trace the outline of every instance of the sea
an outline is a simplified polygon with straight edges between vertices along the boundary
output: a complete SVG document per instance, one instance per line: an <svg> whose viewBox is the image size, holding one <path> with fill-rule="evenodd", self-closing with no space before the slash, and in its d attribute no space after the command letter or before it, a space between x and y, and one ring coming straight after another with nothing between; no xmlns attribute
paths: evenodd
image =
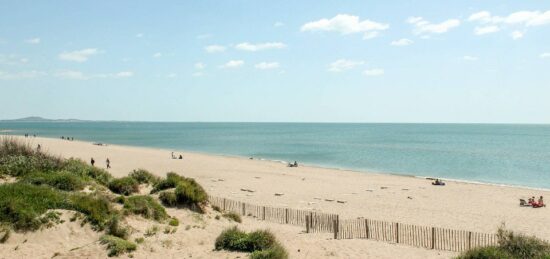
<svg viewBox="0 0 550 259"><path fill-rule="evenodd" d="M422 177L430 177L482 183L550 189L550 125L478 124L410 124L388 123L202 123L152 122L0 122L0 134L11 135L35 134L42 137L60 138L66 136L79 140L124 145L190 151L211 154L236 156L285 162L295 162L315 166L350 170Z"/></svg>

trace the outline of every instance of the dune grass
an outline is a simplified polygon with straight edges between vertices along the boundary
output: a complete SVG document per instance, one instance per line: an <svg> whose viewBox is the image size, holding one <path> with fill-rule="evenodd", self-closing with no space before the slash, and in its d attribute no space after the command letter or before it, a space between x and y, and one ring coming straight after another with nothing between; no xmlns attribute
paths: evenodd
<svg viewBox="0 0 550 259"><path fill-rule="evenodd" d="M163 191L159 193L159 199L165 207L174 207L178 204L176 195L174 191Z"/></svg>
<svg viewBox="0 0 550 259"><path fill-rule="evenodd" d="M223 231L217 238L215 242L215 250L223 250L247 252L251 252L250 258L261 258L284 259L288 258L288 254L284 248L279 244L275 237L270 231L264 230L260 230L249 233L248 234L239 230L236 226Z"/></svg>
<svg viewBox="0 0 550 259"><path fill-rule="evenodd" d="M161 179L156 183L151 191L151 194L153 194L163 190L172 189L170 188L175 188L177 184L185 179L185 178L173 172L169 172L166 177L165 179Z"/></svg>
<svg viewBox="0 0 550 259"><path fill-rule="evenodd" d="M486 247L476 248L462 253L457 259L505 258L514 259L550 259L550 243L531 236L526 236L521 234L517 234L512 231L500 227L497 234L498 238L498 245Z"/></svg>
<svg viewBox="0 0 550 259"><path fill-rule="evenodd" d="M238 223L242 223L242 219L240 215L234 212L226 212L228 213L223 213L222 216L229 219L234 221Z"/></svg>
<svg viewBox="0 0 550 259"><path fill-rule="evenodd" d="M159 177L158 177L154 175L148 171L143 169L136 169L138 170L133 170L129 175L129 177L133 178L140 184L149 184L154 185L160 181Z"/></svg>
<svg viewBox="0 0 550 259"><path fill-rule="evenodd" d="M39 172L24 175L20 181L36 185L47 185L60 190L69 191L76 191L81 190L86 186L87 180L73 173L66 171L56 171L52 172L47 172L49 173Z"/></svg>
<svg viewBox="0 0 550 259"><path fill-rule="evenodd" d="M109 182L108 187L112 192L119 194L128 196L129 195L139 192L139 184L137 180L131 177L127 176L127 177L118 178L114 179Z"/></svg>
<svg viewBox="0 0 550 259"><path fill-rule="evenodd" d="M107 249L109 250L108 256L116 256L129 252L135 251L137 247L138 246L134 243L115 236L109 235L105 235L100 238L100 243L103 244L107 245Z"/></svg>
<svg viewBox="0 0 550 259"><path fill-rule="evenodd" d="M165 210L164 207L159 204L156 200L149 196L132 196L125 199L124 204L124 209L129 212L135 214L140 215L148 219L153 219L157 221L162 221L168 218L168 215Z"/></svg>
<svg viewBox="0 0 550 259"><path fill-rule="evenodd" d="M201 208L207 201L208 196L205 190L193 179L184 177L170 171L165 179L161 179L154 187L151 193L155 193L161 191L159 198L164 205L172 207L175 206L186 206L197 207L202 212ZM175 191L163 191L171 188L175 188Z"/></svg>

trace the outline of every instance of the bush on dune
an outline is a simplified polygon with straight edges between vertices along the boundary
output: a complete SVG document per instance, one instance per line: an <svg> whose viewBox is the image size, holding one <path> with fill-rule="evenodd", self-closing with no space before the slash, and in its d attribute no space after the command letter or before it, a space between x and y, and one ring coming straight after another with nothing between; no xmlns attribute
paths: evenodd
<svg viewBox="0 0 550 259"><path fill-rule="evenodd" d="M107 186L108 184L113 178L110 173L102 169L89 165L83 161L78 159L71 158L67 160L63 163L62 169L69 172L73 173L82 177L88 177L94 180L98 183L102 185Z"/></svg>
<svg viewBox="0 0 550 259"><path fill-rule="evenodd" d="M112 192L127 196L128 195L139 192L139 184L134 178L130 177L124 177L120 178L114 179L109 182L108 187Z"/></svg>
<svg viewBox="0 0 550 259"><path fill-rule="evenodd" d="M270 259L285 259L289 257L286 251L277 241L274 235L270 232L266 230L260 230L252 232L248 234L234 227L225 230L218 236L215 242L215 250L223 250L247 252L251 252L250 258L261 259L259 258Z"/></svg>
<svg viewBox="0 0 550 259"><path fill-rule="evenodd" d="M494 246L475 248L465 252L456 258L461 259L470 259L493 258L510 258L527 259L531 258L535 259L550 258L550 243L537 238L514 233L513 231L507 230L502 227L500 227L497 234L498 240L498 245Z"/></svg>
<svg viewBox="0 0 550 259"><path fill-rule="evenodd" d="M164 207L159 204L156 200L149 196L132 196L125 199L124 204L124 209L134 214L140 215L148 219L152 219L160 221L167 219L168 215L165 210Z"/></svg>
<svg viewBox="0 0 550 259"><path fill-rule="evenodd" d="M153 189L151 190L151 194L164 190L172 188L175 188L177 184L185 179L185 178L173 172L168 172L166 178L160 180L155 184Z"/></svg>
<svg viewBox="0 0 550 259"><path fill-rule="evenodd" d="M138 170L134 170L128 175L133 178L140 184L150 184L155 185L159 180L159 178L146 170L142 169L136 169Z"/></svg>
<svg viewBox="0 0 550 259"><path fill-rule="evenodd" d="M0 140L0 175L2 174L19 177L29 173L40 171L48 171L57 170L61 168L63 161L61 158L52 156L41 152L37 152L27 144L25 144L13 138L9 138L5 137Z"/></svg>
<svg viewBox="0 0 550 259"><path fill-rule="evenodd" d="M189 205L201 205L205 203L208 198L207 194L203 188L193 179L189 178L185 178L184 180L178 183L176 187L175 192L177 198L178 204Z"/></svg>
<svg viewBox="0 0 550 259"><path fill-rule="evenodd" d="M159 200L167 207L173 207L177 206L177 199L176 195L174 191L161 191L159 195Z"/></svg>
<svg viewBox="0 0 550 259"><path fill-rule="evenodd" d="M28 183L36 185L48 185L57 189L67 191L73 191L82 190L86 184L86 180L70 172L63 171L61 172L35 173L29 174L23 177L21 181L22 182Z"/></svg>
<svg viewBox="0 0 550 259"><path fill-rule="evenodd" d="M109 235L105 235L100 238L100 243L106 245L109 251L108 255L111 256L116 256L129 252L135 251L137 247L138 246L134 243L115 236Z"/></svg>

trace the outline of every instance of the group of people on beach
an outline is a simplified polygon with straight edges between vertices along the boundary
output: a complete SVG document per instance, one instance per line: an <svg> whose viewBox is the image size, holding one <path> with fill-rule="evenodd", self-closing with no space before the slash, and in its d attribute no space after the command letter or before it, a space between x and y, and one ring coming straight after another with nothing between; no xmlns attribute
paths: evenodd
<svg viewBox="0 0 550 259"><path fill-rule="evenodd" d="M25 138L31 137L31 135L27 133L25 134L24 135ZM34 135L33 133L32 137L36 137L35 133Z"/></svg>
<svg viewBox="0 0 550 259"><path fill-rule="evenodd" d="M289 162L288 167L298 167L298 165L297 161L294 161L294 163L290 163Z"/></svg>
<svg viewBox="0 0 550 259"><path fill-rule="evenodd" d="M183 159L183 158L182 154L179 154L179 156L177 156L173 153L175 152L171 152L171 158L174 159Z"/></svg>
<svg viewBox="0 0 550 259"><path fill-rule="evenodd" d="M72 141L74 140L74 137L69 137L61 136L61 139Z"/></svg>
<svg viewBox="0 0 550 259"><path fill-rule="evenodd" d="M110 163L110 161L108 157L106 160L106 168L109 169L111 168ZM95 161L93 157L92 157L90 161L91 165L94 166L95 166Z"/></svg>
<svg viewBox="0 0 550 259"><path fill-rule="evenodd" d="M530 198L529 199L527 204L534 208L546 207L545 206L543 199L543 196L539 196L541 197L536 201L534 196Z"/></svg>

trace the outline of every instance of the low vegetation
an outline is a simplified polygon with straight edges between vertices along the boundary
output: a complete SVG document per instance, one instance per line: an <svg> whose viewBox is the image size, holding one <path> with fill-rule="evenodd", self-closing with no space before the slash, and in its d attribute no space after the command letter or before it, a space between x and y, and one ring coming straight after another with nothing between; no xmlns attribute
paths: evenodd
<svg viewBox="0 0 550 259"><path fill-rule="evenodd" d="M75 191L82 190L85 186L87 181L81 177L70 172L64 171L54 172L42 173L44 172L36 173L32 173L22 177L21 182L24 182L36 185L47 185L60 190L67 191Z"/></svg>
<svg viewBox="0 0 550 259"><path fill-rule="evenodd" d="M241 223L242 223L242 220L240 215L234 212L228 212L223 214L222 215L222 216L236 222Z"/></svg>
<svg viewBox="0 0 550 259"><path fill-rule="evenodd" d="M116 256L129 252L135 251L137 247L138 246L134 243L115 236L109 235L105 235L100 238L100 243L106 245L109 251L108 255L111 256Z"/></svg>
<svg viewBox="0 0 550 259"><path fill-rule="evenodd" d="M177 184L185 179L185 178L173 172L169 172L166 177L165 179L161 179L156 183L151 191L151 194L153 194L163 190L172 189L170 188L175 188Z"/></svg>
<svg viewBox="0 0 550 259"><path fill-rule="evenodd" d="M539 239L535 237L526 236L521 234L517 234L512 231L501 228L498 231L498 245L496 246L483 247L470 250L463 253L456 258L461 259L479 259L488 258L527 259L546 259L550 258L550 243Z"/></svg>
<svg viewBox="0 0 550 259"><path fill-rule="evenodd" d="M127 177L118 178L114 179L109 182L108 187L112 192L119 194L128 196L129 195L139 192L139 184L137 180L131 177L127 176Z"/></svg>
<svg viewBox="0 0 550 259"><path fill-rule="evenodd" d="M129 175L129 177L133 178L140 184L149 184L154 185L158 183L159 182L159 178L146 170L142 169L136 169L138 170L133 170Z"/></svg>
<svg viewBox="0 0 550 259"><path fill-rule="evenodd" d="M156 200L149 196L140 195L142 196L132 196L125 199L124 204L124 209L134 214L140 215L148 219L153 219L158 221L162 221L168 218L168 215L165 210L164 207L159 204Z"/></svg>
<svg viewBox="0 0 550 259"><path fill-rule="evenodd" d="M273 234L266 230L260 230L249 233L248 234L239 230L236 226L223 231L217 238L215 242L215 250L224 250L245 252L249 252L251 253L250 257L258 259L261 258L284 259L288 258L288 254L284 248L280 245Z"/></svg>
<svg viewBox="0 0 550 259"><path fill-rule="evenodd" d="M173 207L177 206L177 199L176 195L174 191L161 191L159 195L159 199L163 204L164 205L168 207Z"/></svg>

